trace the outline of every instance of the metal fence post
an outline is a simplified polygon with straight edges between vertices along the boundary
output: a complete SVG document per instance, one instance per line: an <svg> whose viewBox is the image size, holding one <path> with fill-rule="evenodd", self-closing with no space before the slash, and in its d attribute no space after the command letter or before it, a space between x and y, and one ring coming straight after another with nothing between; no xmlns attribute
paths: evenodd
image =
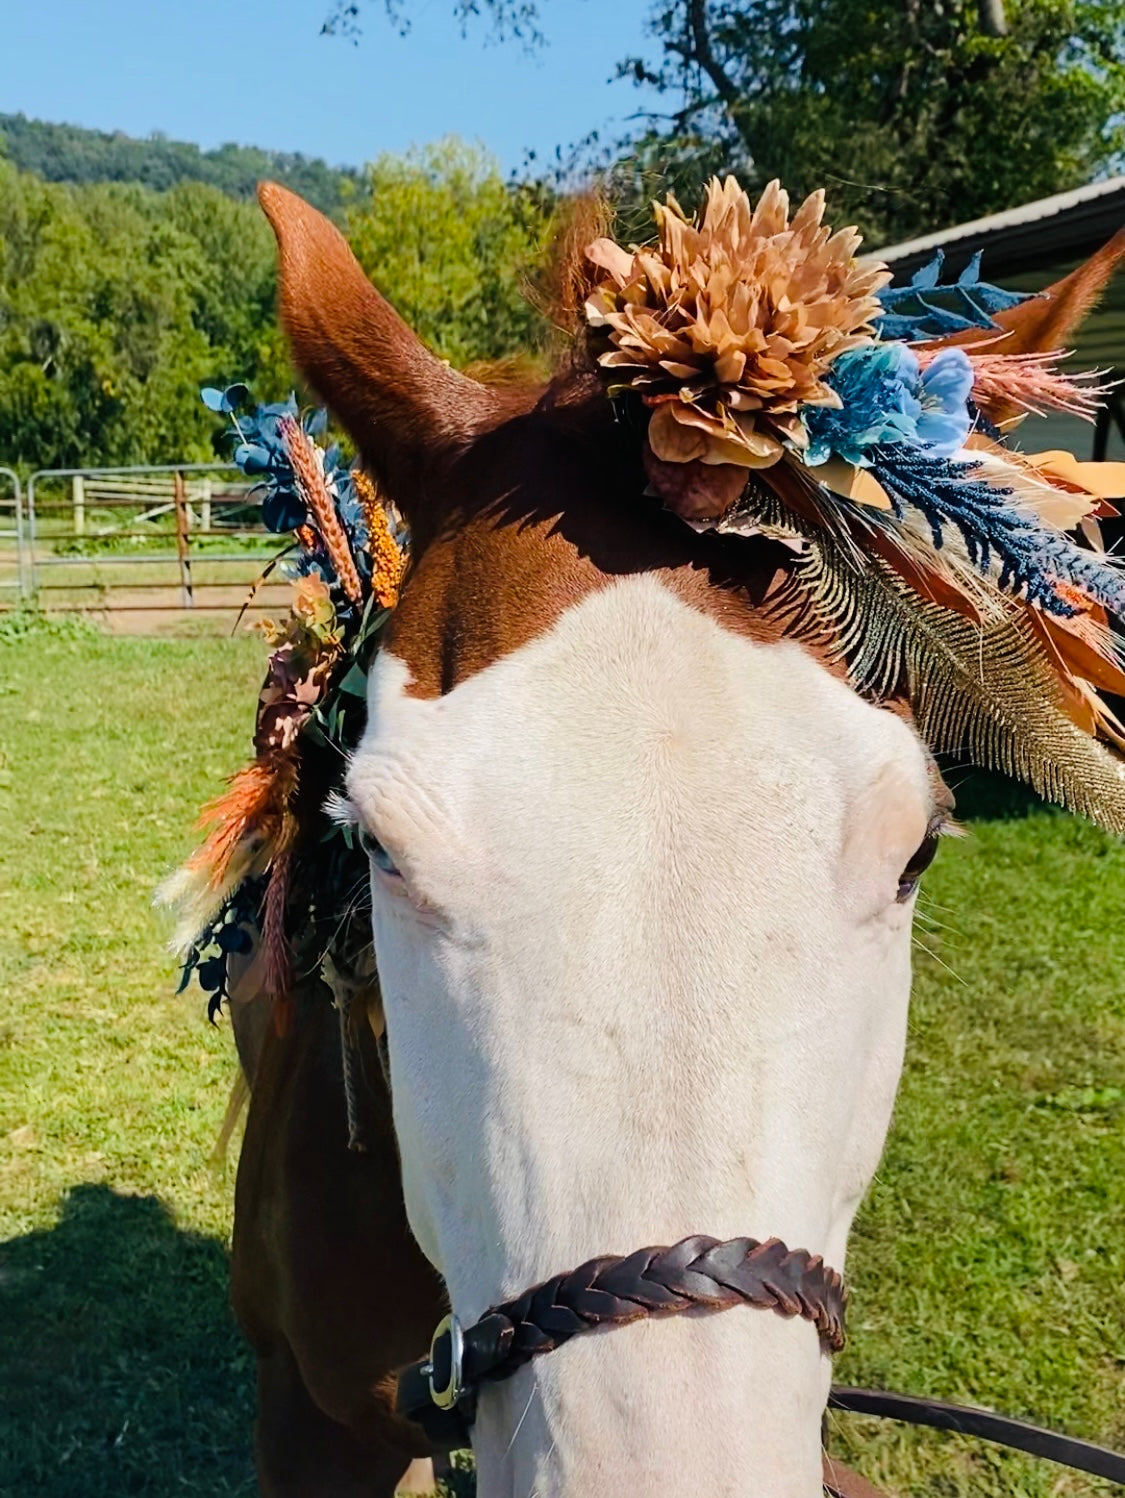
<svg viewBox="0 0 1125 1498"><path fill-rule="evenodd" d="M30 599L35 597L37 590L36 544L35 482L39 474L33 474L28 480L27 503L26 552L27 561L26 572L26 596Z"/></svg>
<svg viewBox="0 0 1125 1498"><path fill-rule="evenodd" d="M204 477L200 484L201 500L200 510L201 518L201 530L205 533L210 533L212 513L211 505L212 493L212 482L210 477Z"/></svg>
<svg viewBox="0 0 1125 1498"><path fill-rule="evenodd" d="M27 587L26 572L27 564L22 505L22 490L19 478L15 471L6 467L0 467L0 478L10 480L14 503L14 531L10 533L14 538L16 557L16 573L17 579L15 591L22 601L27 595Z"/></svg>
<svg viewBox="0 0 1125 1498"><path fill-rule="evenodd" d="M190 534L185 484L183 474L178 471L174 474L174 494L176 533L176 546L180 569L182 605L186 608L191 608L194 604L191 575L190 552Z"/></svg>
<svg viewBox="0 0 1125 1498"><path fill-rule="evenodd" d="M74 525L74 532L75 536L85 535L85 502L84 477L80 474L74 476L72 480L72 490Z"/></svg>

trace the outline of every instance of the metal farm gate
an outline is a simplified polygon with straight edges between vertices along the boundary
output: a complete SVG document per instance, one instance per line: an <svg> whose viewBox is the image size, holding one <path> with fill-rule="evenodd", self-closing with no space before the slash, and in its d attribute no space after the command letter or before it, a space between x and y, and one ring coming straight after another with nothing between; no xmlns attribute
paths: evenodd
<svg viewBox="0 0 1125 1498"><path fill-rule="evenodd" d="M288 591L277 577L259 581L286 543L262 525L260 497L232 464L181 464L137 467L40 470L30 476L23 494L15 475L0 467L0 608L22 600L50 611L90 611L112 615L137 628L174 614L236 614L252 595L251 611L278 610ZM15 498L2 497L5 477Z"/></svg>

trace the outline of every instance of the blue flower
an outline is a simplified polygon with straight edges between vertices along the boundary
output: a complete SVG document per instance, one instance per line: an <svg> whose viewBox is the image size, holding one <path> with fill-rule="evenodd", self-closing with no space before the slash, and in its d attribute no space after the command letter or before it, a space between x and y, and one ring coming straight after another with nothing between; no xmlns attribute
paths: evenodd
<svg viewBox="0 0 1125 1498"><path fill-rule="evenodd" d="M922 382L917 356L904 343L890 342L866 345L843 354L834 362L828 382L840 398L840 407L805 407L803 414L811 441L803 457L812 466L824 462L833 453L856 465L867 466L867 453L876 446L903 442L913 444L917 439L917 426L922 410L918 395Z"/></svg>
<svg viewBox="0 0 1125 1498"><path fill-rule="evenodd" d="M923 371L912 348L900 342L876 342L842 354L832 367L828 382L840 399L840 407L805 407L803 414L810 441L803 460L812 467L825 461L832 453L858 466L870 466L873 449L900 444L922 450L934 457L949 457L963 446L972 424L967 404L973 381L972 363L960 348L942 349Z"/></svg>
<svg viewBox="0 0 1125 1498"><path fill-rule="evenodd" d="M964 446L972 424L968 403L974 379L972 363L962 349L954 347L940 350L922 373L920 396L921 409L916 428L917 441L932 458L948 458Z"/></svg>

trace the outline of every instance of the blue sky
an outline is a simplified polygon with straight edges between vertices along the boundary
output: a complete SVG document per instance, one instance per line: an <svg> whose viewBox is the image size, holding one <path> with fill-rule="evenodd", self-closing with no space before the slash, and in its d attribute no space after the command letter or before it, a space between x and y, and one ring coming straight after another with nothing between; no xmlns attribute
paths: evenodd
<svg viewBox="0 0 1125 1498"><path fill-rule="evenodd" d="M646 47L642 24L652 0L543 0L547 47L530 57L516 45L490 42L486 25L475 23L463 38L450 0L406 0L415 23L404 39L386 19L381 0L365 0L365 33L359 46L318 35L329 0L0 0L0 110L143 136L155 130L208 147L228 141L303 152L351 165L453 132L484 143L508 169L519 167L528 148L546 155L595 129L612 134L641 101L632 84L611 81L616 60Z"/></svg>

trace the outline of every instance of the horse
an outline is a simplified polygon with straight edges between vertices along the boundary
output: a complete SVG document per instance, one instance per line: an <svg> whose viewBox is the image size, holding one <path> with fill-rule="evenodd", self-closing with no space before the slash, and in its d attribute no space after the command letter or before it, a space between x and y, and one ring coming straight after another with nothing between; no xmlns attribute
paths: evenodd
<svg viewBox="0 0 1125 1498"><path fill-rule="evenodd" d="M567 357L550 380L491 384L455 371L429 351L367 279L336 227L292 193L267 183L259 196L279 242L281 314L298 368L330 407L411 526L412 569L369 677L366 732L347 769L347 813L370 856L377 983L353 1040L365 1150L349 1150L339 1025L329 1005L310 1002L287 1034L265 1021L258 1000L232 1009L251 1100L236 1182L231 1298L258 1361L258 1480L268 1498L389 1498L410 1461L433 1454L434 1442L395 1408L396 1371L424 1355L434 1327L451 1308L463 1326L563 1270L649 1245L779 1241L841 1272L852 1220L884 1149L905 1049L915 889L952 815L953 799L899 689L863 696L828 643L794 637L773 599L786 566L785 545L690 526L651 495L652 472L587 361ZM481 1498L682 1498L695 1493L811 1498L823 1490L821 1432L832 1367L823 1322L795 1303L709 1314L706 1295L694 1311L606 1326L480 1390L472 1438ZM1021 350L1052 348L1105 266L1005 316Z"/></svg>

